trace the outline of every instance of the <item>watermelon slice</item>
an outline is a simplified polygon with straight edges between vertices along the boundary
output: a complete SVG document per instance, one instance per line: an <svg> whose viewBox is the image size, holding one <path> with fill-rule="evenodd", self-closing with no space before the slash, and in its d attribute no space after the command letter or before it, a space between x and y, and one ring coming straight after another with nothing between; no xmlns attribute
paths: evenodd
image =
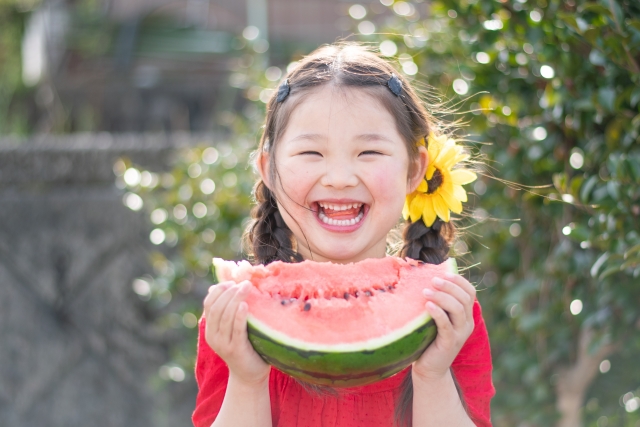
<svg viewBox="0 0 640 427"><path fill-rule="evenodd" d="M447 272L457 272L456 261L452 258L439 265L426 264L413 260L387 257L380 259L367 259L353 264L338 264L307 261L300 263L275 262L265 266L252 266L247 261L235 262L214 258L215 272L220 282L249 280L254 285L246 300L249 308L248 321L249 338L256 351L270 364L295 377L311 383L336 387L349 387L369 384L397 373L416 360L434 339L436 335L435 323L425 310L426 299L422 292L425 287L430 287L432 279Z"/></svg>

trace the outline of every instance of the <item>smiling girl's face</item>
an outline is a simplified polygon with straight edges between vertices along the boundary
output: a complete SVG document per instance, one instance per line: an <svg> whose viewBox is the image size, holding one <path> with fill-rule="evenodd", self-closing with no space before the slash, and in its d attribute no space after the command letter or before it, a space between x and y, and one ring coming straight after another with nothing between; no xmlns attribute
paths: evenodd
<svg viewBox="0 0 640 427"><path fill-rule="evenodd" d="M325 85L313 91L304 93L304 97L291 113L285 132L277 143L275 154L276 182L268 180L269 159L263 154L258 165L263 179L277 196L279 212L295 236L298 252L306 259L344 263L385 256L387 234L396 224L400 216L406 195L415 189L424 175L427 162L426 150L421 146L418 158L411 160L405 143L398 132L394 118L378 99L365 90L354 88L337 88L330 85Z"/></svg>

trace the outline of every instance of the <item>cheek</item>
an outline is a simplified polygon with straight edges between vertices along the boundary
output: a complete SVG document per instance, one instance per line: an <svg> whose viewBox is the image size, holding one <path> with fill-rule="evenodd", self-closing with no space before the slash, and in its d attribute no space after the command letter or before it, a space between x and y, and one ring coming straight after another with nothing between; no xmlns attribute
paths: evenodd
<svg viewBox="0 0 640 427"><path fill-rule="evenodd" d="M397 198L404 200L406 189L407 172L405 168L397 167L388 167L386 168L378 168L370 174L371 181L373 185L373 189L379 198L390 201L396 200Z"/></svg>
<svg viewBox="0 0 640 427"><path fill-rule="evenodd" d="M307 167L301 167L295 164L283 162L278 168L279 176L279 182L278 187L281 191L283 188L286 194L281 195L281 199L285 200L285 204L292 199L295 203L304 204L307 195L316 180L313 170Z"/></svg>

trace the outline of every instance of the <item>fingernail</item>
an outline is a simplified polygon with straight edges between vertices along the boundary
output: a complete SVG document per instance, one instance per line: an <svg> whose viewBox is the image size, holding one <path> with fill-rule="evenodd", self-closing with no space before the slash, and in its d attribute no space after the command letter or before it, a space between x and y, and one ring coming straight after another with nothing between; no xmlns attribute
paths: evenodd
<svg viewBox="0 0 640 427"><path fill-rule="evenodd" d="M447 272L447 273L444 274L444 277L448 279L451 279L455 277L456 275L452 273Z"/></svg>
<svg viewBox="0 0 640 427"><path fill-rule="evenodd" d="M426 296L432 296L436 293L433 290L429 289L423 289L423 294Z"/></svg>
<svg viewBox="0 0 640 427"><path fill-rule="evenodd" d="M434 277L432 281L435 286L439 286L443 284L444 282L444 280L438 277Z"/></svg>

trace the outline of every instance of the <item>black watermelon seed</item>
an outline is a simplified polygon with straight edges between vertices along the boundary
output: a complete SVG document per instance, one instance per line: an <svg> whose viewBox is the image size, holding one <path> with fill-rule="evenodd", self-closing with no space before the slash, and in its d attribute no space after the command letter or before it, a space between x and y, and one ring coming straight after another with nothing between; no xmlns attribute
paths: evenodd
<svg viewBox="0 0 640 427"><path fill-rule="evenodd" d="M377 290L381 292L386 292L384 288L382 288L380 289Z"/></svg>
<svg viewBox="0 0 640 427"><path fill-rule="evenodd" d="M360 295L360 292L358 291L355 292L355 296L357 299Z"/></svg>
<svg viewBox="0 0 640 427"><path fill-rule="evenodd" d="M303 308L304 311L308 311L312 308L311 307L310 303L305 303L304 307Z"/></svg>
<svg viewBox="0 0 640 427"><path fill-rule="evenodd" d="M343 296L345 300L348 300L350 296L349 293L345 292Z"/></svg>
<svg viewBox="0 0 640 427"><path fill-rule="evenodd" d="M281 303L281 305L286 305L287 301L286 300L282 300Z"/></svg>
<svg viewBox="0 0 640 427"><path fill-rule="evenodd" d="M365 295L368 296L372 296L372 293L369 291L365 291Z"/></svg>

